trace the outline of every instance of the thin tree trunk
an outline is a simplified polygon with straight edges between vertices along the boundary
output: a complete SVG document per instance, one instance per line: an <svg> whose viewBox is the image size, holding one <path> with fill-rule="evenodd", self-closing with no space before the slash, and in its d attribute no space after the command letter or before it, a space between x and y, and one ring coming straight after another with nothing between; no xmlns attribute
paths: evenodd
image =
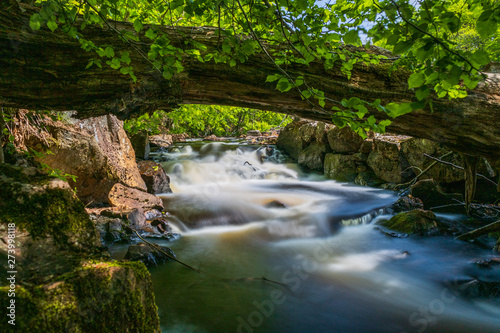
<svg viewBox="0 0 500 333"><path fill-rule="evenodd" d="M463 156L464 161L465 183L465 199L466 211L468 215L470 210L470 205L474 198L476 190L477 180L477 171L478 157L474 156L475 157L467 156Z"/></svg>

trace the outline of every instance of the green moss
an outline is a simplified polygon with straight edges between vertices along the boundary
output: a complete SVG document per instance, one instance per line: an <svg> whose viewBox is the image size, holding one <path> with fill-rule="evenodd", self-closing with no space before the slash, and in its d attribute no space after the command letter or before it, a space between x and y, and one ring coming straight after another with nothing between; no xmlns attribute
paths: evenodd
<svg viewBox="0 0 500 333"><path fill-rule="evenodd" d="M437 219L436 215L433 212L420 209L416 209L411 211L398 214L394 216L389 220L382 222L381 225L389 229L400 232L408 234L425 234L433 229L443 229L444 227Z"/></svg>
<svg viewBox="0 0 500 333"><path fill-rule="evenodd" d="M29 179L22 169L10 166L1 166L6 175L0 178L0 185L2 189L0 196L1 223L15 223L18 230L27 230L31 237L35 239L52 236L56 243L62 247L75 246L80 247L84 246L90 247L95 245L95 228L85 211L84 206L68 189L58 188L52 188L40 185L41 178L48 184L50 178L45 178L34 173L35 180Z"/></svg>
<svg viewBox="0 0 500 333"><path fill-rule="evenodd" d="M66 331L77 332L159 332L159 323L150 274L141 262L108 262L88 261L81 268L60 276L49 283L35 287L29 292L21 286L17 289L23 292L16 295L17 305L16 329L20 331L33 332L62 332ZM6 306L7 298L4 294L9 288L0 288L1 305Z"/></svg>

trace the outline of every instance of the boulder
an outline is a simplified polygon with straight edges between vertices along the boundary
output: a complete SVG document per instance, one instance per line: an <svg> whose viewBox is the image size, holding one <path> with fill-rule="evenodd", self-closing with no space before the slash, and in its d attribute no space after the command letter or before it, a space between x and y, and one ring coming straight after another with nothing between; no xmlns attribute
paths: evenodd
<svg viewBox="0 0 500 333"><path fill-rule="evenodd" d="M311 143L308 147L301 151L298 157L298 161L299 165L304 166L311 170L323 171L323 164L325 156L326 151L326 147L324 144L314 141L316 142Z"/></svg>
<svg viewBox="0 0 500 333"><path fill-rule="evenodd" d="M60 174L68 174L76 176L76 181L70 181L71 187L76 187L77 194L84 203L89 204L106 203L109 190L118 182L130 187L146 190L146 186L140 174L136 164L135 155L132 145L123 128L123 122L112 115L81 120L72 125L52 121L48 118L44 120L45 128L53 135L53 140L41 141L39 137L34 135L26 139L26 146L44 154L35 158L41 163L45 164L54 169L60 170ZM44 146L48 142L50 146Z"/></svg>
<svg viewBox="0 0 500 333"><path fill-rule="evenodd" d="M161 199L153 195L143 191L125 186L118 183L113 186L108 195L108 200L113 206L125 209L131 209L131 210L139 208L146 209L163 209L163 204Z"/></svg>
<svg viewBox="0 0 500 333"><path fill-rule="evenodd" d="M354 181L355 184L362 186L378 187L385 183L384 181L377 177L373 171L369 170L362 172L357 175Z"/></svg>
<svg viewBox="0 0 500 333"><path fill-rule="evenodd" d="M314 140L317 127L317 122L308 122L299 127L299 133L301 140L305 143L309 143Z"/></svg>
<svg viewBox="0 0 500 333"><path fill-rule="evenodd" d="M262 133L258 130L250 130L246 132L246 136L262 136Z"/></svg>
<svg viewBox="0 0 500 333"><path fill-rule="evenodd" d="M300 136L299 131L300 127L306 122L303 121L296 122L289 124L281 131L276 143L276 147L284 151L293 159L297 161L300 153L305 146Z"/></svg>
<svg viewBox="0 0 500 333"><path fill-rule="evenodd" d="M330 147L334 152L339 153L354 153L358 152L363 142L362 138L348 126L341 128L336 126L332 126L327 133L327 136Z"/></svg>
<svg viewBox="0 0 500 333"><path fill-rule="evenodd" d="M421 200L411 195L407 195L409 196L404 196L399 198L392 206L391 204L391 209L395 212L401 212L408 211L416 209L424 209L424 206Z"/></svg>
<svg viewBox="0 0 500 333"><path fill-rule="evenodd" d="M173 144L173 140L172 135L166 134L160 134L156 135L153 135L149 136L150 145L153 147L168 147Z"/></svg>
<svg viewBox="0 0 500 333"><path fill-rule="evenodd" d="M206 136L208 137L203 138L203 141L223 141L223 139L218 137L217 136L212 134L213 135Z"/></svg>
<svg viewBox="0 0 500 333"><path fill-rule="evenodd" d="M367 164L374 172L377 177L387 182L394 183L402 183L415 174L408 167L407 169L408 163L400 153L398 142L389 141L382 139L374 139L374 148L368 156Z"/></svg>
<svg viewBox="0 0 500 333"><path fill-rule="evenodd" d="M0 172L0 239L8 239L9 230L15 224L16 262L16 332L38 332L42 327L45 332L105 332L110 330L122 332L160 332L159 320L154 299L153 288L150 274L142 263L108 261L100 246L99 236L83 205L66 182L51 177L37 169L29 167L17 167L1 164ZM0 306L5 310L10 304L9 287L0 283ZM1 260L0 265L0 281L6 281L7 260ZM0 324L0 332L11 332L12 328L5 319ZM6 243L0 241L0 256L6 259L8 249Z"/></svg>
<svg viewBox="0 0 500 333"><path fill-rule="evenodd" d="M394 216L389 220L384 221L380 224L386 228L399 232L410 234L425 235L439 233L447 230L447 226L438 220L436 216L433 212L420 209L415 209L415 210L400 213Z"/></svg>
<svg viewBox="0 0 500 333"><path fill-rule="evenodd" d="M84 262L80 267L63 275L48 276L43 284L33 286L32 282L16 286L16 332L39 332L42 327L45 332L144 332L160 333L160 329L151 276L147 269L142 262L112 262L92 260ZM4 287L0 289L0 306L6 309L11 298L7 294L9 289ZM5 319L0 325L0 331L5 332L12 332Z"/></svg>
<svg viewBox="0 0 500 333"><path fill-rule="evenodd" d="M147 192L151 194L172 193L170 186L170 177L166 173L161 164L157 163L153 161L140 161L138 164L139 171L147 187Z"/></svg>
<svg viewBox="0 0 500 333"><path fill-rule="evenodd" d="M140 131L132 135L129 135L129 137L137 159L146 160L149 158L150 148L149 136L147 132L145 131Z"/></svg>
<svg viewBox="0 0 500 333"><path fill-rule="evenodd" d="M367 170L366 162L366 155L361 154L359 153L348 155L330 153L326 154L324 164L324 172L325 176L329 179L333 179L341 181L354 181L359 173L363 172Z"/></svg>
<svg viewBox="0 0 500 333"><path fill-rule="evenodd" d="M359 152L363 154L370 154L373 149L374 145L373 141L369 140L365 140L360 147Z"/></svg>
<svg viewBox="0 0 500 333"><path fill-rule="evenodd" d="M425 156L424 153L438 158L450 152L441 145L426 139L412 138L401 143L401 150L411 166L417 167L422 171L435 161ZM438 182L443 183L449 183L464 180L464 171L442 163L436 163L433 167L424 174L420 179L433 179ZM445 159L446 161L463 167L462 157L455 153ZM415 173L420 173L421 172L415 169Z"/></svg>
<svg viewBox="0 0 500 333"><path fill-rule="evenodd" d="M328 141L327 133L330 129L333 126L329 125L328 125L323 122L318 122L316 128L316 130L314 135L317 142L322 143L327 145L329 144Z"/></svg>
<svg viewBox="0 0 500 333"><path fill-rule="evenodd" d="M125 259L133 261L139 261L143 262L146 266L151 267L157 266L171 260L169 257L157 249L151 247L147 244L142 242L135 245L130 245L126 254ZM175 255L171 249L167 247L159 246L161 250L169 254L170 256L175 258Z"/></svg>

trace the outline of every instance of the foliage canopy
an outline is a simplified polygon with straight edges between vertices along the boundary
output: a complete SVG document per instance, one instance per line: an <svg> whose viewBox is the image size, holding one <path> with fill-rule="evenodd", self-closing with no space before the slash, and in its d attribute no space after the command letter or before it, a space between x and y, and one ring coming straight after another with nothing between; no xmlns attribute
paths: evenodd
<svg viewBox="0 0 500 333"><path fill-rule="evenodd" d="M500 55L499 42L500 2L493 0L341 0L332 1L296 0L56 0L38 0L34 3L41 9L30 18L30 27L35 30L45 27L53 31L60 29L78 40L82 49L95 55L87 66L109 66L136 81L131 53L138 52L168 81L184 71L183 63L187 57L203 62L227 63L231 67L247 61L249 56L260 53L275 65L276 72L267 77L267 82L274 82L280 92L292 91L298 94L314 108L332 113L332 121L339 126L349 125L361 134L370 129L382 132L391 120L380 121L373 116L367 116L368 110L375 110L396 117L417 109L432 108L430 96L453 99L467 97L467 89L474 89L483 76L482 69L492 60L498 60ZM389 57L345 47L346 43L361 47L373 44L393 51L392 69L404 67L411 72L407 85L416 92L414 100L406 103L390 103L384 106L377 100L368 101L357 98L334 100L315 87L314 81L306 76L291 76L286 67L296 64L308 66L319 63L327 70L339 65L347 80L356 66L385 64ZM193 39L187 40L182 47L174 46L164 30L182 26L211 26L217 28L218 48L210 51L202 44ZM97 45L90 36L84 37L83 30L90 25L99 25L110 29L130 46L128 50L118 52L110 45ZM113 21L126 21L133 24L134 31L113 28ZM147 54L137 47L141 35L152 41Z"/></svg>

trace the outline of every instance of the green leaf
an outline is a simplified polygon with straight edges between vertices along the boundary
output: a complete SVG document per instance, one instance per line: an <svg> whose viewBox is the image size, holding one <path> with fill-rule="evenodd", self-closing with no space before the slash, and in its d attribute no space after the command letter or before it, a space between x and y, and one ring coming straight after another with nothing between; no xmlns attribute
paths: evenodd
<svg viewBox="0 0 500 333"><path fill-rule="evenodd" d="M491 19L484 21L478 20L476 26L477 31L481 37L481 38L485 39L494 34L497 30L497 24L496 20Z"/></svg>
<svg viewBox="0 0 500 333"><path fill-rule="evenodd" d="M273 82L281 78L283 76L280 74L275 74L271 75L268 75L266 79L266 82Z"/></svg>
<svg viewBox="0 0 500 333"><path fill-rule="evenodd" d="M150 30L149 28L145 34L146 37L152 40L153 40L157 37L157 33L152 29L150 27Z"/></svg>
<svg viewBox="0 0 500 333"><path fill-rule="evenodd" d="M428 97L430 93L430 89L426 86L422 86L417 90L416 90L415 94L418 100L423 100L427 98Z"/></svg>
<svg viewBox="0 0 500 333"><path fill-rule="evenodd" d="M56 21L52 20L51 20L47 22L47 24L48 28L52 31L55 31L57 29L58 25Z"/></svg>
<svg viewBox="0 0 500 333"><path fill-rule="evenodd" d="M355 44L353 45L359 44L360 39L358 35L358 31L356 30L349 30L343 37L343 39L346 44Z"/></svg>
<svg viewBox="0 0 500 333"><path fill-rule="evenodd" d="M489 63L490 62L490 58L487 52L483 50L478 50L473 54L472 59L472 60L482 66L483 66Z"/></svg>
<svg viewBox="0 0 500 333"><path fill-rule="evenodd" d="M130 64L131 60L129 54L129 52L123 52L121 56L121 62L123 62L127 64Z"/></svg>
<svg viewBox="0 0 500 333"><path fill-rule="evenodd" d="M304 90L300 93L302 93L303 97L307 99L311 97L312 95L312 93L308 90Z"/></svg>
<svg viewBox="0 0 500 333"><path fill-rule="evenodd" d="M35 31L40 29L41 25L41 19L42 21L40 14L36 13L31 16L29 24L31 29Z"/></svg>
<svg viewBox="0 0 500 333"><path fill-rule="evenodd" d="M395 54L402 54L408 51L414 44L413 42L409 41L401 41L395 45L394 50L393 50Z"/></svg>
<svg viewBox="0 0 500 333"><path fill-rule="evenodd" d="M409 88L417 88L423 85L425 81L425 74L421 72L417 72L419 73L414 73L410 76L408 80Z"/></svg>
<svg viewBox="0 0 500 333"><path fill-rule="evenodd" d="M224 40L223 45L222 43L222 48L223 52L228 53L232 52L231 51L231 47L230 44L228 40Z"/></svg>
<svg viewBox="0 0 500 333"><path fill-rule="evenodd" d="M386 105L386 107L389 111L389 116L393 118L403 115L412 111L413 110L411 104L412 103L399 103L401 104L395 103L390 103Z"/></svg>
<svg viewBox="0 0 500 333"><path fill-rule="evenodd" d="M143 25L141 21L138 19L136 19L133 24L133 26L136 32L138 33L143 29Z"/></svg>
<svg viewBox="0 0 500 333"><path fill-rule="evenodd" d="M299 76L295 81L295 85L298 87L302 85L304 83L304 79L303 76Z"/></svg>
<svg viewBox="0 0 500 333"><path fill-rule="evenodd" d="M278 90L281 92L285 92L290 90L293 88L293 84L289 82L289 81L287 78L283 77L278 81L276 88Z"/></svg>
<svg viewBox="0 0 500 333"><path fill-rule="evenodd" d="M110 58L114 57L115 55L114 49L112 47L108 46L109 47L106 47L104 51L104 55Z"/></svg>

